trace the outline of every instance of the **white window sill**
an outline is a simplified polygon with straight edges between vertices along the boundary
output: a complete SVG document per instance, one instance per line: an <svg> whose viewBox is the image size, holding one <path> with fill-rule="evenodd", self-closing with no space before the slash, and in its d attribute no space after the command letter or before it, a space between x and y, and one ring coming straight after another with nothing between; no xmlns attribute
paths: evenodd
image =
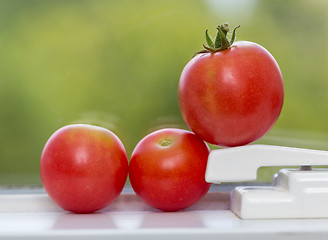
<svg viewBox="0 0 328 240"><path fill-rule="evenodd" d="M42 189L7 189L0 190L0 239L95 239L140 239L144 240L151 239L190 240L195 239L199 240L212 239L250 239L254 240L259 239L289 239L312 239L328 239L328 219L253 220L242 220L229 210L230 202L230 192L231 186L220 187L216 186L196 205L183 211L168 213L158 211L147 206L129 189L125 189L121 195L107 208L98 213L90 214L74 214L64 211L55 205Z"/></svg>

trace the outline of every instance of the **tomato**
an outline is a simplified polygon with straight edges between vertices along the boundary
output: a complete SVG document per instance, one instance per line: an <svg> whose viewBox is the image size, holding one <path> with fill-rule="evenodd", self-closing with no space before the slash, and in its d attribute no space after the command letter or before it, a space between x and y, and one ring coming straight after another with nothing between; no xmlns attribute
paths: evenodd
<svg viewBox="0 0 328 240"><path fill-rule="evenodd" d="M226 146L230 147L244 145L256 141L264 135L271 129L281 113L284 96L283 78L279 66L271 54L263 47L253 42L243 41L232 43L234 39L235 30L234 28L233 38L226 48L215 49L206 32L207 39L212 47L203 46L207 49L202 51L189 61L183 70L180 78L178 91L179 95L179 104L182 115L189 128L207 142L215 145ZM222 34L223 30L225 26L222 25L218 27L218 34L222 39L227 36Z"/></svg>
<svg viewBox="0 0 328 240"><path fill-rule="evenodd" d="M186 130L171 128L166 128L154 132L148 135L139 142L135 148L132 154L129 165L129 176L132 187L137 195L149 205L155 208L165 211L177 211L188 207L199 201L209 190L210 184L205 181L205 175L207 160L209 149L205 142L193 133Z"/></svg>
<svg viewBox="0 0 328 240"><path fill-rule="evenodd" d="M117 136L107 129L95 126L82 124L76 124L63 127L56 131L49 139L45 145L41 155L40 166L40 176L44 187L49 196L63 209L77 213L89 213L97 211L109 205L121 192L126 182L128 171L128 164L127 155L123 145Z"/></svg>

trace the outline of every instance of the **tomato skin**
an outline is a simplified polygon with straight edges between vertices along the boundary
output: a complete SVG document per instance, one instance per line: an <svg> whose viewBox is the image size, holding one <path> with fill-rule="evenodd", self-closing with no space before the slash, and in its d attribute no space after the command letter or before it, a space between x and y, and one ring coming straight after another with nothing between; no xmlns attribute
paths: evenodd
<svg viewBox="0 0 328 240"><path fill-rule="evenodd" d="M183 117L189 128L207 142L217 145L230 147L244 145L255 141L263 136L271 129L278 118L282 109L284 94L283 80L281 72L277 63L270 53L265 49L259 45L251 42L241 41L233 44L232 47L226 50L214 53L206 53L195 56L184 68L181 75L178 88L180 109Z"/></svg>
<svg viewBox="0 0 328 240"><path fill-rule="evenodd" d="M199 201L209 190L210 184L205 181L205 174L208 155L210 151L206 143L193 133L186 130L171 128L166 128L154 132L148 135L139 142L135 148L132 154L129 165L129 176L132 187L137 195L149 205L155 208L165 211L177 211L188 207Z"/></svg>
<svg viewBox="0 0 328 240"><path fill-rule="evenodd" d="M56 131L49 139L45 145L41 155L40 166L40 176L44 187L49 196L63 209L77 213L91 213L99 210L109 205L121 192L125 184L128 172L128 162L126 152L123 145L117 136L109 130L99 127L83 124L76 124L63 127Z"/></svg>

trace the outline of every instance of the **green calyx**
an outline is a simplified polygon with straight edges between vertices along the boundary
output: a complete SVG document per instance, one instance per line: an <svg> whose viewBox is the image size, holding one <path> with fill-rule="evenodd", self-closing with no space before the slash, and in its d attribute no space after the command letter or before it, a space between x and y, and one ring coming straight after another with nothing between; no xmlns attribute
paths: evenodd
<svg viewBox="0 0 328 240"><path fill-rule="evenodd" d="M171 140L169 139L164 139L160 141L160 146L163 147L167 147L171 144Z"/></svg>
<svg viewBox="0 0 328 240"><path fill-rule="evenodd" d="M227 23L225 23L220 25L217 28L217 34L214 40L209 36L208 31L207 29L205 32L205 36L207 44L207 46L203 44L203 46L205 50L200 51L195 54L206 53L213 53L225 50L230 48L233 43L234 43L236 34L236 29L240 27L240 25L239 25L233 29L231 39L229 40L228 41L227 34L229 32L229 28Z"/></svg>

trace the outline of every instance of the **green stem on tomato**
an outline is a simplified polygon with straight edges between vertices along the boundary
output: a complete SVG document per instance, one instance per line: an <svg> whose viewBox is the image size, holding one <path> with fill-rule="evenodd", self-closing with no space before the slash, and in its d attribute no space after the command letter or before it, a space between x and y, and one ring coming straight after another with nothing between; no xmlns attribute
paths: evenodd
<svg viewBox="0 0 328 240"><path fill-rule="evenodd" d="M240 27L240 25L239 25L233 29L231 39L229 40L228 41L227 34L229 32L229 28L227 23L226 23L219 25L217 28L217 33L214 42L211 38L208 33L208 30L205 31L205 37L207 44L207 46L203 44L204 50L197 52L194 56L201 53L213 53L225 50L230 48L233 43L234 43L236 35L236 29Z"/></svg>
<svg viewBox="0 0 328 240"><path fill-rule="evenodd" d="M210 47L214 48L214 44L212 39L211 38L208 34L208 30L206 30L205 33L205 38L208 45Z"/></svg>

